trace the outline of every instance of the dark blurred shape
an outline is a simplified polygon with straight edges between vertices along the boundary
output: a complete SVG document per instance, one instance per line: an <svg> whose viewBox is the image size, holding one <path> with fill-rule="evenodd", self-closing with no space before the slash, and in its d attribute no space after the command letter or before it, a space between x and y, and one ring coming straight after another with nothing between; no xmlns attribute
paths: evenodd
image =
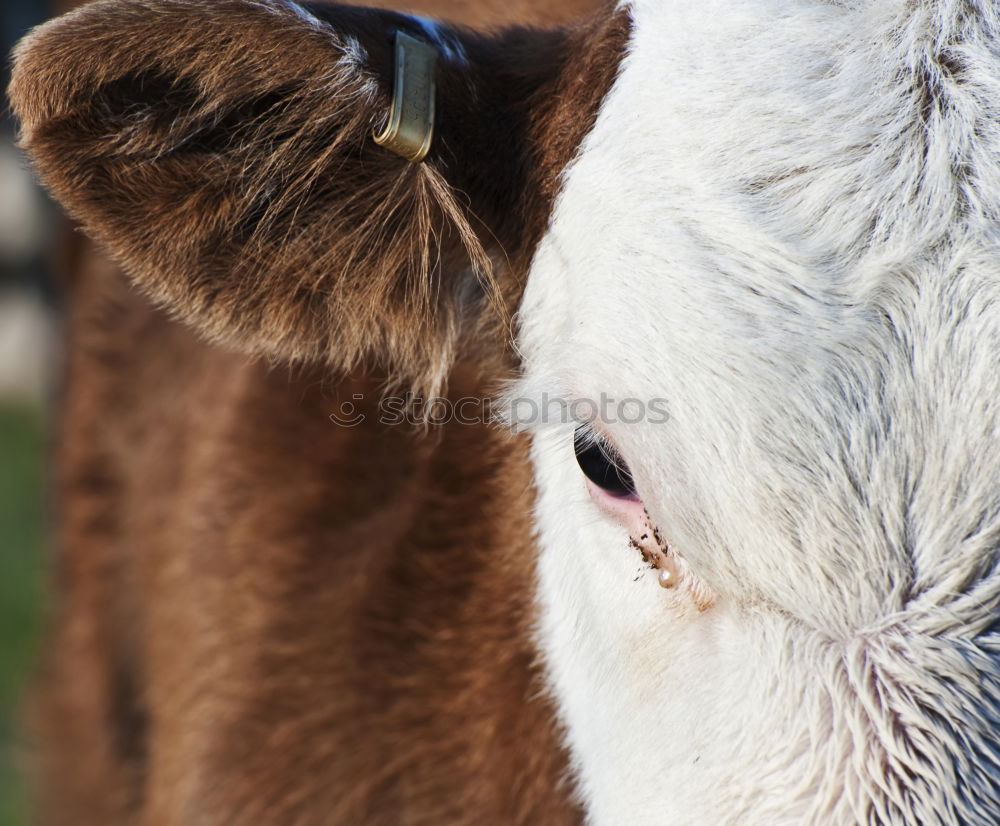
<svg viewBox="0 0 1000 826"><path fill-rule="evenodd" d="M56 211L35 182L15 144L15 125L11 119L8 106L4 104L0 118L0 403L38 401L44 396L49 378L52 352L52 298L50 267L57 224ZM10 64L6 57L25 31L49 17L50 3L39 0L3 0L0 4L0 43L5 58L2 62L2 86L5 90L9 82Z"/></svg>
<svg viewBox="0 0 1000 826"><path fill-rule="evenodd" d="M45 257L48 245L47 237L51 231L51 211L26 169L23 157L14 148L14 125L10 116L9 107L5 104L0 121L0 287L9 286L14 282L21 286L32 285L37 288L45 274ZM0 31L2 35L2 85L5 91L9 82L10 63L7 57L17 41L28 29L48 18L49 4L38 0L5 0L0 6Z"/></svg>
<svg viewBox="0 0 1000 826"><path fill-rule="evenodd" d="M0 110L0 826L25 826L29 822L21 780L15 768L16 708L30 671L40 626L43 555L43 514L44 418L42 402L49 396L55 324L49 267L59 230L58 213L37 186L15 144L15 130L5 98ZM0 89L7 90L10 68L8 56L13 45L28 29L49 17L50 4L39 0L0 0Z"/></svg>

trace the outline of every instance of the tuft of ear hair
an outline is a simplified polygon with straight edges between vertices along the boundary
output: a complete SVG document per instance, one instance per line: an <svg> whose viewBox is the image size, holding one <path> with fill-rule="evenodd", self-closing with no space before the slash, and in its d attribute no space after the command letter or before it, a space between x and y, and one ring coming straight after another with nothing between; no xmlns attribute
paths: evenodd
<svg viewBox="0 0 1000 826"><path fill-rule="evenodd" d="M342 371L372 357L420 392L434 395L444 383L463 325L503 316L510 303L495 279L487 247L493 233L476 224L477 207L448 181L442 152L414 165L373 144L370 134L386 125L392 88L392 31L399 26L420 37L420 26L402 15L334 6L323 11L280 0L99 0L37 28L17 46L9 95L21 126L21 141L46 187L152 298L217 341L281 359L321 359Z"/></svg>

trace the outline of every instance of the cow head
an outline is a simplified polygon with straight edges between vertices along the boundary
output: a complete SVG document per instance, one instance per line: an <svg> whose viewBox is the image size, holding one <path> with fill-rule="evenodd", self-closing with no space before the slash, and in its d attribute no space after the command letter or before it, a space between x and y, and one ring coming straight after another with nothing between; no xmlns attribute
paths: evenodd
<svg viewBox="0 0 1000 826"><path fill-rule="evenodd" d="M572 422L534 427L540 537L540 640L593 824L724 823L994 824L1000 820L1000 301L1000 12L985 0L842 2L755 0L634 0L576 29L481 36L396 15L282 1L103 0L42 29L21 47L12 94L28 147L46 183L154 297L214 337L278 356L324 358L338 368L372 357L430 388L444 377L453 350L476 336L501 349L503 333L482 337L488 320L518 308L523 378L515 395L585 401L598 410L582 440ZM438 133L426 161L414 166L371 143L389 115L393 30L435 41L440 52Z"/></svg>

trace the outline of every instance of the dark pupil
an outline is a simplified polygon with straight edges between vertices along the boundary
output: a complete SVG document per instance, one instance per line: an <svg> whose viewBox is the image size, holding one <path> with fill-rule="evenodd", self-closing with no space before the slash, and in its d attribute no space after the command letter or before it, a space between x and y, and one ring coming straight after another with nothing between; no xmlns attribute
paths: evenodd
<svg viewBox="0 0 1000 826"><path fill-rule="evenodd" d="M625 462L611 445L599 437L595 437L584 425L576 429L574 440L574 448L579 465L584 474L596 485L614 496L629 497L636 494L633 478Z"/></svg>

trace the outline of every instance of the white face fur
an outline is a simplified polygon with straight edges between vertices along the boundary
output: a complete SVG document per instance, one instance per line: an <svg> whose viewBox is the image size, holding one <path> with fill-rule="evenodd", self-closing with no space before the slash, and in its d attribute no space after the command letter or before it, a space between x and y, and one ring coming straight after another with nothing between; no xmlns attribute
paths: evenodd
<svg viewBox="0 0 1000 826"><path fill-rule="evenodd" d="M538 426L533 438L538 487L540 641L591 823L606 826L657 824L989 824L1000 822L1000 555L1000 11L994 2L759 0L635 0L632 44L591 134L567 173L549 233L536 255L521 314L525 376L521 393L669 400L668 423L599 424L627 460L650 516L684 564L714 592L715 604L701 611L682 588L662 590L629 543L629 531L594 506L574 457L571 426Z"/></svg>

